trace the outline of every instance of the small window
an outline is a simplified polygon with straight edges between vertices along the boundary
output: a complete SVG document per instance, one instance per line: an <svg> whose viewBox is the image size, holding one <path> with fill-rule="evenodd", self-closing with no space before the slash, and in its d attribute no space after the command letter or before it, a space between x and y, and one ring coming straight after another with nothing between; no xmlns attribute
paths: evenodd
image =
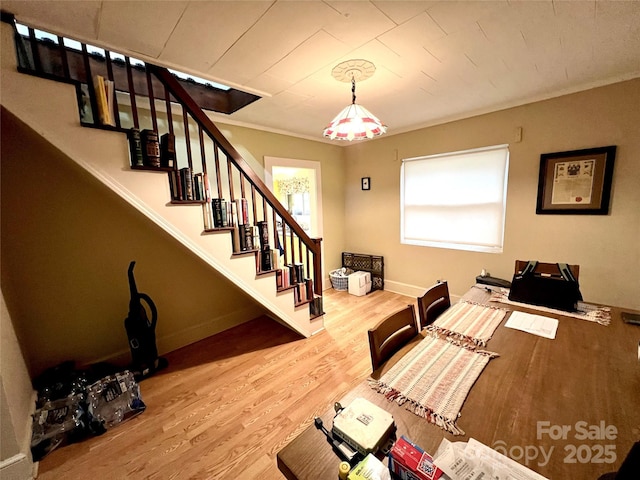
<svg viewBox="0 0 640 480"><path fill-rule="evenodd" d="M470 150L404 159L401 168L401 243L405 244L495 253L503 252L504 228L509 155L508 144Z"/></svg>

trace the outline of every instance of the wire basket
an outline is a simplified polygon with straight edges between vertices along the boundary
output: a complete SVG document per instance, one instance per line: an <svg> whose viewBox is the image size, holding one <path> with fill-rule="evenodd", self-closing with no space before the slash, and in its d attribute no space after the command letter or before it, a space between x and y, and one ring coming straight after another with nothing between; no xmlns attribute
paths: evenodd
<svg viewBox="0 0 640 480"><path fill-rule="evenodd" d="M343 271L342 267L341 269L332 270L329 274L330 275L330 279L332 286L335 290L339 290L344 291L348 290L348 274L352 272L348 268L345 272L345 275L341 275L338 273Z"/></svg>

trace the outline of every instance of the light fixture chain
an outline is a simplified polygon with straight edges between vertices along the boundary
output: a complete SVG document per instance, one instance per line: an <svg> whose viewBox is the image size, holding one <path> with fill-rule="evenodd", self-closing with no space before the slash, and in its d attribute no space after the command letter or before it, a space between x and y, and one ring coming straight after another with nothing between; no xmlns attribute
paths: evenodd
<svg viewBox="0 0 640 480"><path fill-rule="evenodd" d="M352 76L352 104L354 104L356 103L355 86L355 78L356 77Z"/></svg>

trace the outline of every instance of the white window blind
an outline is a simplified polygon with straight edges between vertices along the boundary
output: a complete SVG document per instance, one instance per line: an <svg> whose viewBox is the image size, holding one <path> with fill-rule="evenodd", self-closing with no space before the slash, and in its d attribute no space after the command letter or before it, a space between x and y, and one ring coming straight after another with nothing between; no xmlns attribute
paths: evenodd
<svg viewBox="0 0 640 480"><path fill-rule="evenodd" d="M507 144L484 148L420 157L404 159L401 168L401 243L407 244L496 253L502 252L503 246L509 150Z"/></svg>

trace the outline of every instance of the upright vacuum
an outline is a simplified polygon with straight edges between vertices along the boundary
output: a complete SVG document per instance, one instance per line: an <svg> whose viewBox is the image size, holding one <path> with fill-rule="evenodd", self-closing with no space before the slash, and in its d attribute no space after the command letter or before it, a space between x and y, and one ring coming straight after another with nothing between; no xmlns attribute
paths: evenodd
<svg viewBox="0 0 640 480"><path fill-rule="evenodd" d="M124 322L129 342L132 358L131 370L138 381L146 378L158 371L168 366L168 361L164 358L158 356L155 333L157 321L157 310L155 304L147 294L138 292L133 272L136 261L132 261L129 266L128 275L130 290L130 298L128 315ZM143 304L143 300L147 306L151 315L151 320L148 316L147 309Z"/></svg>

